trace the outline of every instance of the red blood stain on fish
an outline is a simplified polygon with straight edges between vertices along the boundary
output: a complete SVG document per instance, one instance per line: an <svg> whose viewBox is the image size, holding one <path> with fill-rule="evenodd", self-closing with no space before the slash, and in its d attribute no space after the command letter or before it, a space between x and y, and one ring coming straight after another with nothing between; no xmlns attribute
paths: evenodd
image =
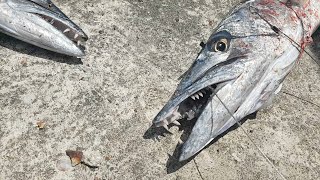
<svg viewBox="0 0 320 180"><path fill-rule="evenodd" d="M301 41L300 45L301 43L300 48L301 46L300 54L298 58L300 59L302 55L305 50L305 47L312 43L313 41L312 37L309 35L308 35ZM310 26L309 28L311 28Z"/></svg>
<svg viewBox="0 0 320 180"><path fill-rule="evenodd" d="M290 18L293 22L297 22L298 20L298 19L296 15L291 15Z"/></svg>
<svg viewBox="0 0 320 180"><path fill-rule="evenodd" d="M279 15L275 10L271 9L264 9L262 10L261 11L261 12L266 14L275 16L279 16Z"/></svg>
<svg viewBox="0 0 320 180"><path fill-rule="evenodd" d="M304 8L310 7L310 0L307 0L309 1L305 3L303 7Z"/></svg>
<svg viewBox="0 0 320 180"><path fill-rule="evenodd" d="M266 5L275 3L274 0L263 0L258 4L262 5Z"/></svg>

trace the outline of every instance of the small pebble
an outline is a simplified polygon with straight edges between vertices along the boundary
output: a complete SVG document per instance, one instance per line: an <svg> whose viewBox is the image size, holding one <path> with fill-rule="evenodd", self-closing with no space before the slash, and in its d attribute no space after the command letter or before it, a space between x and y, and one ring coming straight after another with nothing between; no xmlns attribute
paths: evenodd
<svg viewBox="0 0 320 180"><path fill-rule="evenodd" d="M64 158L62 158L58 160L56 164L57 169L61 171L68 171L72 169L73 168L71 164L70 159L66 158L68 159Z"/></svg>

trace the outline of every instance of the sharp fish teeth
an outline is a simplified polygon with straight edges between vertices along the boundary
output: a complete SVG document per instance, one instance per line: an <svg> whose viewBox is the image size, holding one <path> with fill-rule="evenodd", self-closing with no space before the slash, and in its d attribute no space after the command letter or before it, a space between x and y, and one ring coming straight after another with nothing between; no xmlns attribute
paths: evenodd
<svg viewBox="0 0 320 180"><path fill-rule="evenodd" d="M55 21L53 18L50 22L51 26Z"/></svg>
<svg viewBox="0 0 320 180"><path fill-rule="evenodd" d="M179 126L182 125L177 121L173 121L172 123Z"/></svg>
<svg viewBox="0 0 320 180"><path fill-rule="evenodd" d="M81 44L80 39L78 42L77 40L77 45L80 46Z"/></svg>
<svg viewBox="0 0 320 180"><path fill-rule="evenodd" d="M202 92L198 92L198 95L202 97L203 97L203 96Z"/></svg>
<svg viewBox="0 0 320 180"><path fill-rule="evenodd" d="M198 94L195 94L195 96L198 100L200 98Z"/></svg>
<svg viewBox="0 0 320 180"><path fill-rule="evenodd" d="M163 122L166 126L167 125L169 124L167 120L165 119L164 118Z"/></svg>
<svg viewBox="0 0 320 180"><path fill-rule="evenodd" d="M74 39L76 39L79 35L77 33L74 35Z"/></svg>
<svg viewBox="0 0 320 180"><path fill-rule="evenodd" d="M181 114L179 112L175 111L174 113L173 111L173 117L180 118L181 118Z"/></svg>
<svg viewBox="0 0 320 180"><path fill-rule="evenodd" d="M168 125L164 124L163 123L163 127L168 131L169 131Z"/></svg>
<svg viewBox="0 0 320 180"><path fill-rule="evenodd" d="M195 100L195 96L193 95L190 97L194 100Z"/></svg>
<svg viewBox="0 0 320 180"><path fill-rule="evenodd" d="M68 28L64 30L63 33L66 33L70 31L70 29Z"/></svg>

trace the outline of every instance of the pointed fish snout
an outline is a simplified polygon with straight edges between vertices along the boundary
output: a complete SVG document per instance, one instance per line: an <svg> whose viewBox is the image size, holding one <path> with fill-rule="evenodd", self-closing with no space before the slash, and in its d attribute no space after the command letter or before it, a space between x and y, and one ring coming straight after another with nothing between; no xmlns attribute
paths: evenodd
<svg viewBox="0 0 320 180"><path fill-rule="evenodd" d="M85 55L83 43L88 39L88 36L57 7L49 0L31 0L29 1L15 0L0 1L0 31L8 35L37 46L39 47L70 56L81 57Z"/></svg>

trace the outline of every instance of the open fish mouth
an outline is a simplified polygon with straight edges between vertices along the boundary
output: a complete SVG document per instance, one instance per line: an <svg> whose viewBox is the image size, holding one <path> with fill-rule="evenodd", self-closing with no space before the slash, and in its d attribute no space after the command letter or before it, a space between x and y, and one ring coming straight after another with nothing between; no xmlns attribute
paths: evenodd
<svg viewBox="0 0 320 180"><path fill-rule="evenodd" d="M162 118L162 119L159 118L154 120L154 125L157 127L161 127L161 126L168 130L168 126L171 124L180 125L179 120L192 120L197 119L202 112L204 108L216 93L216 92L228 83L233 82L231 81L225 81L227 82L223 82L215 84L210 85L199 90L191 94L187 92L186 91L185 95L179 96L170 101L177 102L181 102L179 103L174 103L177 105L171 105L171 107L167 114L165 114Z"/></svg>
<svg viewBox="0 0 320 180"><path fill-rule="evenodd" d="M177 121L182 119L187 120L197 119L200 116L204 109L216 94L220 90L227 85L232 84L234 80L241 76L243 70L244 64L240 61L244 56L233 58L228 60L228 65L224 62L216 65L210 69L200 76L202 78L196 78L196 81L190 82L190 78L192 75L192 73L186 74L174 94L162 110L158 114L155 118L153 122L156 127L163 127L168 130L168 126L172 123L176 125L180 125L181 124ZM197 65L195 64L191 67L190 72L192 72L191 69L197 69Z"/></svg>
<svg viewBox="0 0 320 180"><path fill-rule="evenodd" d="M168 126L172 123L176 125L180 125L181 124L177 121L183 119L188 120L192 120L197 118L201 113L203 109L212 98L212 95L216 92L217 86L217 85L221 85L219 84L215 84L204 88L190 95L185 97L185 99L184 99L179 100L183 101L176 106L171 108L174 109L170 111L165 117L162 121L156 122L154 124L158 127L164 126L163 127L168 130Z"/></svg>
<svg viewBox="0 0 320 180"><path fill-rule="evenodd" d="M4 1L0 1L0 31L21 40L40 47L63 54L71 56L81 57L85 55L85 51L84 42L88 40L88 36L83 31L83 30L72 21L57 7L49 0L8 0Z"/></svg>
<svg viewBox="0 0 320 180"><path fill-rule="evenodd" d="M180 125L180 120L196 120L196 123L189 137L182 148L191 148L191 150L183 151L180 160L184 160L189 158L193 155L198 152L212 140L212 136L215 136L223 127L223 123L221 123L218 117L219 122L215 121L216 125L213 125L214 122L208 123L212 117L207 113L213 110L212 105L218 93L227 87L232 87L233 83L243 74L244 65L242 61L243 57L233 58L230 64L217 65L213 68L205 72L204 76L189 85L190 75L187 74L179 85L175 93L164 107L155 118L153 122L156 127L163 127L168 130L170 124ZM209 126L216 127L211 129ZM194 65L192 69L197 68ZM195 143L192 141L198 141Z"/></svg>
<svg viewBox="0 0 320 180"><path fill-rule="evenodd" d="M219 86L224 84L222 83L218 83L220 84L209 85L211 86L206 87L191 95L187 98L181 103L179 105L177 109L177 112L180 113L181 118L184 119L188 120L197 119L201 113L203 109L212 98L212 96L216 93L218 85ZM171 119L168 123L173 123L175 119Z"/></svg>
<svg viewBox="0 0 320 180"><path fill-rule="evenodd" d="M70 40L83 51L85 50L83 43L88 40L88 38L86 34L81 30L80 32L79 29L75 29L75 28L60 21L60 19L51 17L43 14L39 14L35 13L35 15L36 15L42 18L42 19L46 21L55 28L61 32Z"/></svg>

